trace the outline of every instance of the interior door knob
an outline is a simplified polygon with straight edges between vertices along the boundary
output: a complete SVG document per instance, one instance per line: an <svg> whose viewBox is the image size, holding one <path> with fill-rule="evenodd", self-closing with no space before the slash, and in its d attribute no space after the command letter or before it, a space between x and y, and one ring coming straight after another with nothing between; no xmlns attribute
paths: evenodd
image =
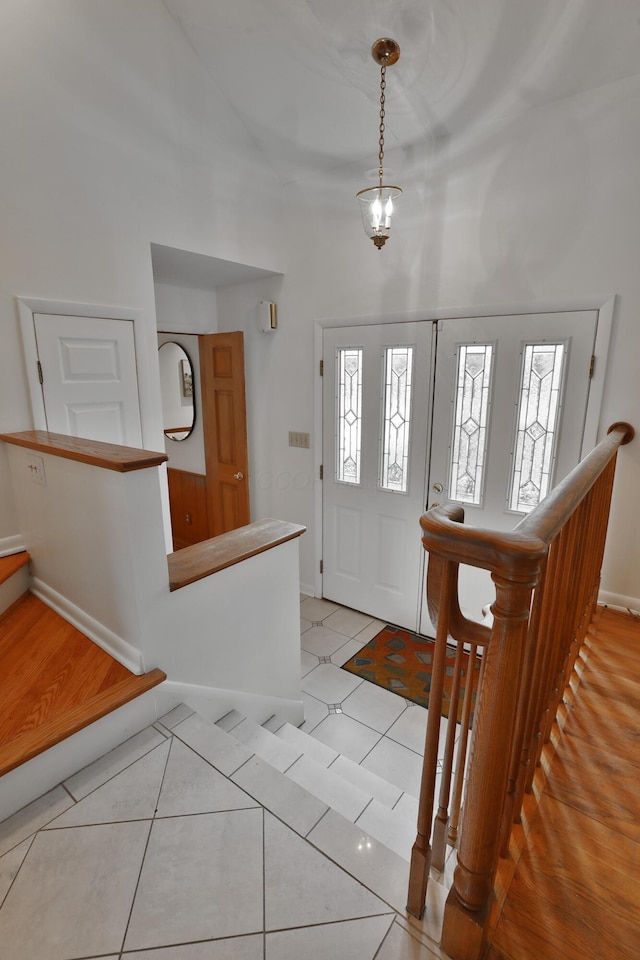
<svg viewBox="0 0 640 960"><path fill-rule="evenodd" d="M241 480L244 479L244 474L241 472L239 472L234 474L234 478L237 480Z"/></svg>

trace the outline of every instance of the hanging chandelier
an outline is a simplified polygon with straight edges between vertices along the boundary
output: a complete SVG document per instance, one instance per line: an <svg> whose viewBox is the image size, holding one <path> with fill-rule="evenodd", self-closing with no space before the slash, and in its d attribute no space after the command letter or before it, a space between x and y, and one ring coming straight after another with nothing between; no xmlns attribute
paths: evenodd
<svg viewBox="0 0 640 960"><path fill-rule="evenodd" d="M390 235L391 223L395 208L395 203L402 193L401 187L383 184L386 68L399 60L400 50L397 41L387 38L380 38L371 47L371 55L381 69L380 90L380 110L378 168L378 185L361 190L356 195L360 205L364 229L377 248L381 249Z"/></svg>

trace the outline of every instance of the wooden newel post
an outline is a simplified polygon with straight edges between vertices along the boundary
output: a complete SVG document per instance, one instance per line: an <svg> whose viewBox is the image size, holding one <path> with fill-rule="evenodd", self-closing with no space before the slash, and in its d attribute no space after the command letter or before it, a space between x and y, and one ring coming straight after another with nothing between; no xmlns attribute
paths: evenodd
<svg viewBox="0 0 640 960"><path fill-rule="evenodd" d="M538 568L524 562L528 570L516 580L492 573L496 589L496 601L491 607L494 619L490 640L484 652L483 675L475 711L468 784L465 796L457 865L445 908L441 947L455 960L479 960L484 947L493 895L493 881L498 858L502 817L518 698L522 659L527 631L532 589L536 583Z"/></svg>

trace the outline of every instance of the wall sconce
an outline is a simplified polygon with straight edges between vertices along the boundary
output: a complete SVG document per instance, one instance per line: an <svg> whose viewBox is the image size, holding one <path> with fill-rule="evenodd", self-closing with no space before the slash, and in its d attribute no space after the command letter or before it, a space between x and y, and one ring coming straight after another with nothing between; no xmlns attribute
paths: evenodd
<svg viewBox="0 0 640 960"><path fill-rule="evenodd" d="M379 158L379 182L377 186L364 189L358 192L356 196L359 201L365 233L372 239L377 249L381 249L390 235L392 217L395 211L395 202L403 192L400 187L383 184L383 168L384 146L386 67L397 62L400 56L400 49L397 42L388 38L381 38L374 43L371 50L372 58L381 66L380 94Z"/></svg>
<svg viewBox="0 0 640 960"><path fill-rule="evenodd" d="M277 305L269 301L260 301L258 308L258 329L267 334L273 332L277 329Z"/></svg>

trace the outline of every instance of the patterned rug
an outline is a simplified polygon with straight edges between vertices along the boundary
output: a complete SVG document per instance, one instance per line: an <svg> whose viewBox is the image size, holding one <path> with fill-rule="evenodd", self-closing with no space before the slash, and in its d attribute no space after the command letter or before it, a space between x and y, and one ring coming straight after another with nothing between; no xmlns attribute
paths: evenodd
<svg viewBox="0 0 640 960"><path fill-rule="evenodd" d="M431 687L432 665L435 648L435 642L404 629L387 625L353 657L343 665L342 669L389 690L424 707L428 707ZM455 648L447 646L447 650L442 715L448 717L455 662ZM461 719L463 694L467 681L469 662L468 654L464 654L460 696L457 721ZM473 702L481 663L477 657L474 672L474 683ZM473 719L473 703L471 719Z"/></svg>

